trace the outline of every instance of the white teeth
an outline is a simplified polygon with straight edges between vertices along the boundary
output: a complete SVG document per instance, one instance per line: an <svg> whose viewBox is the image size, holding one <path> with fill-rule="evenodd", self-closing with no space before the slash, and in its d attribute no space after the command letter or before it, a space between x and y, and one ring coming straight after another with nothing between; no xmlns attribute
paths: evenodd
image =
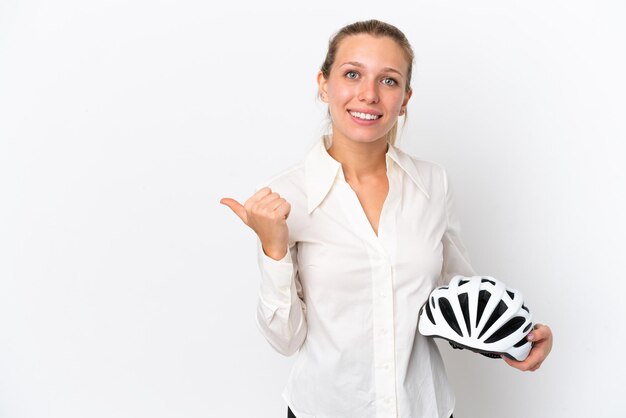
<svg viewBox="0 0 626 418"><path fill-rule="evenodd" d="M369 120L374 120L379 118L381 116L379 115L375 115L358 112L350 112L351 115L360 119Z"/></svg>

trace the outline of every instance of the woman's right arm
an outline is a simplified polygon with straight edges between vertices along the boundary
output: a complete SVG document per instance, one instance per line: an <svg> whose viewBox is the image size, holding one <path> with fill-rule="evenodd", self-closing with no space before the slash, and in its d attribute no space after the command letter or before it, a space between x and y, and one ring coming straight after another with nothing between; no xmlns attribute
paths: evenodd
<svg viewBox="0 0 626 418"><path fill-rule="evenodd" d="M296 352L304 342L307 333L306 312L306 305L303 300L302 287L298 274L297 259L297 247L295 243L290 244L284 257L279 260L275 260L264 253L261 241L257 240L258 263L262 275L256 316L258 328L273 348L283 355L290 356Z"/></svg>
<svg viewBox="0 0 626 418"><path fill-rule="evenodd" d="M249 227L257 234L258 260L262 275L257 314L257 323L262 333L275 350L283 354L289 356L296 352L305 340L307 329L305 317L306 306L303 300L302 287L298 276L297 261L297 248L295 243L289 243L289 233L286 221L291 209L290 203L268 187L262 187L242 205L234 199L224 198L219 201L228 207Z"/></svg>

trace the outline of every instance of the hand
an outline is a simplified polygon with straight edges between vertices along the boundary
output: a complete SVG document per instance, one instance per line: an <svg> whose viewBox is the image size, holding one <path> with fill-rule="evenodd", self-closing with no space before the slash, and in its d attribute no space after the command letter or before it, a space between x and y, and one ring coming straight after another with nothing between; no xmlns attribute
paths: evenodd
<svg viewBox="0 0 626 418"><path fill-rule="evenodd" d="M523 361L515 361L503 356L504 361L511 366L523 371L535 371L540 368L542 363L551 351L553 340L552 331L547 325L535 324L534 329L526 337L528 340L533 342L533 346L527 358Z"/></svg>
<svg viewBox="0 0 626 418"><path fill-rule="evenodd" d="M266 255L276 260L283 258L287 252L288 246L288 229L286 220L290 212L291 207L289 203L277 193L273 192L268 186L260 189L242 205L232 198L222 198L219 202L229 207L248 227L255 231L261 241L263 249Z"/></svg>

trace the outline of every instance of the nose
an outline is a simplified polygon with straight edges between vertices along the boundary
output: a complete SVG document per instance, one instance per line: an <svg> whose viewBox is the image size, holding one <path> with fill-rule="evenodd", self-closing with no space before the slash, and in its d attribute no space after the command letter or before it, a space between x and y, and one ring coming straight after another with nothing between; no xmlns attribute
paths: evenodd
<svg viewBox="0 0 626 418"><path fill-rule="evenodd" d="M378 86L375 79L366 80L365 78L361 84L360 82L358 99L361 101L364 101L368 103L377 103L379 98L378 93Z"/></svg>

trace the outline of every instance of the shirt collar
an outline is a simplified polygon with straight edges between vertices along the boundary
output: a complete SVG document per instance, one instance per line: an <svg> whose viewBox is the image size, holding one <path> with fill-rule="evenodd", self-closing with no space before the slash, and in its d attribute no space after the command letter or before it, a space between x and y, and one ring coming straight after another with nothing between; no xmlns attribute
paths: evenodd
<svg viewBox="0 0 626 418"><path fill-rule="evenodd" d="M337 177L345 181L340 163L331 157L327 150L333 142L329 136L324 135L309 152L305 159L305 179L307 195L307 209L309 214L322 202L330 190ZM398 148L388 142L388 149L386 155L387 164L392 161L405 172L418 188L428 198L430 198L429 194L415 165L411 157Z"/></svg>

